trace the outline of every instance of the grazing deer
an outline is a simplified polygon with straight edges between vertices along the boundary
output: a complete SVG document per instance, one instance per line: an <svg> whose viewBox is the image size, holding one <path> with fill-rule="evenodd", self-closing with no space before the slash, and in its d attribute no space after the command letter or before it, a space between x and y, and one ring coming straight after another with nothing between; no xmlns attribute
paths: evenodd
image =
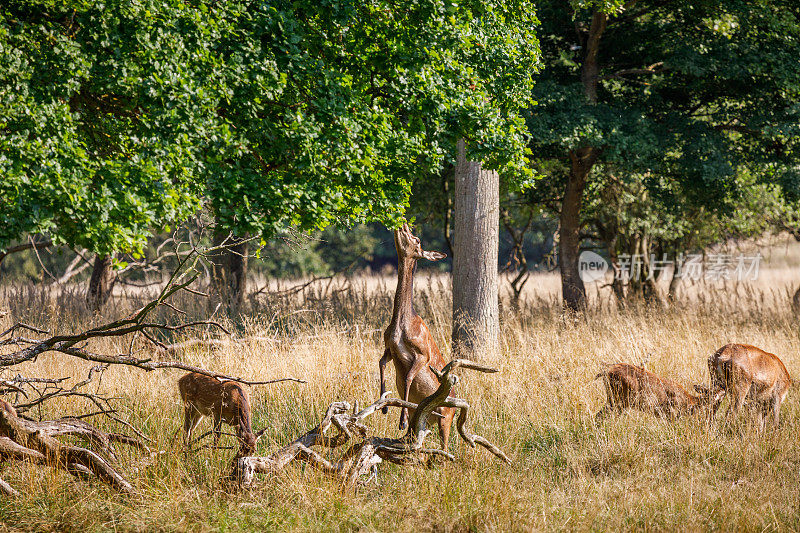
<svg viewBox="0 0 800 533"><path fill-rule="evenodd" d="M191 372L178 379L178 386L184 406L184 422L185 442L188 446L191 442L191 435L203 416L213 416L214 447L218 445L221 435L221 426L222 422L235 427L240 446L239 456L254 455L257 442L267 428L254 435L251 425L251 409L247 392L239 383L231 381L220 382L216 378L197 373Z"/></svg>
<svg viewBox="0 0 800 533"><path fill-rule="evenodd" d="M398 256L398 280L391 322L384 334L385 347L384 356L379 360L381 396L385 393L385 367L389 361L393 361L398 392L403 400L416 403L435 392L439 386L439 380L429 367L441 370L445 364L440 352L425 323L415 311L412 304L413 290L413 277L417 262L421 258L431 261L438 261L447 256L443 253L423 250L419 239L413 235L408 225L404 224L402 228L394 231L394 241ZM455 413L454 408L443 408L438 411L443 416L437 419L444 450L447 449L450 429ZM406 428L409 414L407 408L402 408L399 426L401 430Z"/></svg>
<svg viewBox="0 0 800 533"><path fill-rule="evenodd" d="M709 405L714 406L724 394L720 392L715 395L706 387L695 384L696 395L689 392L679 385L669 380L658 376L640 367L627 364L612 364L602 371L595 378L603 378L608 401L607 405L596 414L596 419L600 420L615 410L619 412L626 408L632 408L651 413L657 416L673 419L680 415L691 414Z"/></svg>
<svg viewBox="0 0 800 533"><path fill-rule="evenodd" d="M709 357L708 362L712 385L730 398L726 413L726 420L730 420L741 411L745 401L756 403L759 426L762 431L766 425L766 417L771 412L773 418L774 426L778 428L780 407L787 394L792 382L788 372L781 360L775 355L750 345L736 344L726 344Z"/></svg>

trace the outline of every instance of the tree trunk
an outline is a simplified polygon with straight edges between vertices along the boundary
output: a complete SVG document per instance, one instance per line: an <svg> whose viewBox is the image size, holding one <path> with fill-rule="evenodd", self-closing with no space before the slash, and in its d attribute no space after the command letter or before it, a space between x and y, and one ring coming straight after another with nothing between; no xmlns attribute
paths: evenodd
<svg viewBox="0 0 800 533"><path fill-rule="evenodd" d="M560 218L559 260L562 285L562 296L565 308L574 311L583 310L586 305L586 291L579 274L580 214L586 180L600 153L600 149L588 146L570 150L571 169L568 178ZM600 40L606 28L607 15L597 9L593 16L584 47L585 52L581 68L581 81L586 99L592 104L597 103L597 89L599 68L598 59Z"/></svg>
<svg viewBox="0 0 800 533"><path fill-rule="evenodd" d="M483 169L480 162L466 160L465 144L463 139L458 141L455 181L453 283L453 357L482 358L495 358L499 353L498 262L499 232L499 177L497 172Z"/></svg>
<svg viewBox="0 0 800 533"><path fill-rule="evenodd" d="M97 255L94 262L87 297L89 304L93 309L98 310L107 302L110 297L117 279L117 275L112 266L112 256L103 256Z"/></svg>
<svg viewBox="0 0 800 533"><path fill-rule="evenodd" d="M225 246L225 248L217 251L213 254L212 289L213 296L212 300L214 304L221 303L226 309L229 315L236 315L241 308L246 292L248 268L248 242L244 239L235 237L228 233L217 231L214 238L215 246Z"/></svg>
<svg viewBox="0 0 800 533"><path fill-rule="evenodd" d="M642 296L645 303L649 305L654 305L658 307L663 307L664 303L658 290L655 276L650 267L650 241L646 234L642 240L641 246L642 264Z"/></svg>
<svg viewBox="0 0 800 533"><path fill-rule="evenodd" d="M685 261L682 257L676 257L671 279L669 285L667 296L668 301L672 304L677 302L681 279L681 270Z"/></svg>
<svg viewBox="0 0 800 533"><path fill-rule="evenodd" d="M570 310L577 311L586 308L586 291L579 274L580 222L580 216L586 180L599 154L599 150L591 147L585 147L570 152L571 164L571 170L567 180L560 217L559 252L559 262L562 285L562 296L565 307Z"/></svg>

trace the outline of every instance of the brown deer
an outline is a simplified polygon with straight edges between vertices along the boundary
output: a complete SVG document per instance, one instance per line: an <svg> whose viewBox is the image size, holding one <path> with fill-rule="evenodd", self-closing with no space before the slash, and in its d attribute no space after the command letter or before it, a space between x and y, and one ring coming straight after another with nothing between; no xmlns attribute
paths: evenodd
<svg viewBox="0 0 800 533"><path fill-rule="evenodd" d="M766 418L771 412L774 426L778 428L780 407L793 383L785 366L777 356L750 345L736 344L726 344L709 357L708 362L712 385L723 392L730 400L726 411L726 420L730 420L740 412L746 401L756 403L759 426L762 431L766 425Z"/></svg>
<svg viewBox="0 0 800 533"><path fill-rule="evenodd" d="M248 394L241 384L231 381L220 382L217 378L191 372L178 379L178 386L184 406L184 422L185 442L188 446L191 442L191 435L203 416L213 416L214 447L218 445L221 435L221 426L222 422L235 427L240 446L239 455L246 456L255 454L257 442L267 428L254 435L251 424L251 409Z"/></svg>
<svg viewBox="0 0 800 533"><path fill-rule="evenodd" d="M626 408L636 409L662 417L673 419L680 415L692 414L707 406L714 407L724 393L713 394L707 387L695 385L696 394L690 393L679 385L667 379L658 376L638 366L627 364L612 364L599 373L595 378L602 378L605 387L608 403L597 415L595 419L600 420L615 410L619 412Z"/></svg>
<svg viewBox="0 0 800 533"><path fill-rule="evenodd" d="M408 225L404 224L402 228L394 231L394 241L398 256L398 279L391 322L384 334L385 347L384 356L379 360L381 396L385 393L385 367L390 360L394 362L397 391L402 399L416 403L435 392L439 386L439 381L429 367L441 370L445 365L443 358L425 323L415 311L412 303L413 291L413 277L417 262L421 258L431 261L438 261L447 256L443 253L423 250L419 239L413 235ZM450 429L455 413L454 408L442 408L438 411L442 416L437 420L443 448L447 449ZM399 426L401 430L406 428L409 414L407 408L402 408Z"/></svg>

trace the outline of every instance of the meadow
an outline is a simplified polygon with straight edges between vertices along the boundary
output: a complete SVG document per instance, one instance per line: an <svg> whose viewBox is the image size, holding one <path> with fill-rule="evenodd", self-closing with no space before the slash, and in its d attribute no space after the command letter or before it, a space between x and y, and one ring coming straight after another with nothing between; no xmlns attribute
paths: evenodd
<svg viewBox="0 0 800 533"><path fill-rule="evenodd" d="M708 382L707 356L729 341L753 344L780 356L794 378L800 378L800 330L788 297L796 286L800 249L775 247L762 264L757 282L702 282L687 287L679 301L665 308L635 304L619 309L599 284L590 286L591 310L579 317L564 315L558 302L558 279L552 272L533 275L517 308L503 295L500 358L491 362L501 373L486 375L464 372L456 393L471 402L471 428L499 445L514 461L507 466L482 449L471 449L454 434L450 449L457 460L420 469L381 464L377 482L350 491L308 467L291 466L281 475L261 476L253 488L230 493L221 483L234 451L205 449L187 457L170 440L183 416L176 386L182 371L143 371L112 366L92 390L117 397L118 415L143 430L163 453L146 465L134 451L119 449L122 469L137 489L132 496L120 495L99 484L78 481L60 472L14 463L3 463L1 477L25 494L21 498L0 500L0 531L159 531L308 530L413 531L654 530L797 531L800 527L800 391L793 388L783 406L781 428L759 434L744 415L731 426L690 416L671 423L633 410L595 424L594 415L606 401L600 381L594 379L602 362L646 363L648 369L686 386ZM253 387L254 427L268 427L258 452L268 454L317 424L331 401L345 400L365 405L378 398L378 360L383 351L381 334L390 317L394 278L373 276L313 285L295 296L254 301L249 312L228 326L240 336L259 337L230 347L191 350L181 356L186 362L255 379L300 377L308 382ZM5 286L0 293L0 308L11 312L0 321L0 330L19 319L53 331L71 331L127 313L147 297L146 291L119 291L103 316L94 316L79 305L80 287L53 289L31 286ZM449 359L450 301L446 276L419 274L414 303ZM11 370L26 375L83 379L91 365L55 353ZM30 416L52 418L92 410L78 400L53 401ZM367 419L378 434L399 436L397 410ZM123 353L127 342L105 339L91 344L96 353ZM199 307L190 297L177 300L177 307ZM96 419L101 428L115 428L108 420Z"/></svg>

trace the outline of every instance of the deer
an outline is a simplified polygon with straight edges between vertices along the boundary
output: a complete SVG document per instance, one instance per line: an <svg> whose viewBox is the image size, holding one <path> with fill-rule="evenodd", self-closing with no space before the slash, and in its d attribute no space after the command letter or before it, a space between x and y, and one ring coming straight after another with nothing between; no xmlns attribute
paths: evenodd
<svg viewBox="0 0 800 533"><path fill-rule="evenodd" d="M216 378L191 371L178 380L178 387L184 406L184 441L187 447L191 444L191 434L204 416L213 416L214 447L218 446L221 436L221 426L222 422L235 427L237 438L240 444L239 456L255 455L257 442L266 430L266 428L257 433L253 432L251 424L251 409L248 394L241 384L233 381L221 381Z"/></svg>
<svg viewBox="0 0 800 533"><path fill-rule="evenodd" d="M391 321L384 333L384 353L379 362L381 396L386 392L385 369L390 360L394 363L396 384L402 399L417 404L426 397L434 393L440 385L439 380L431 369L441 370L445 366L445 362L426 324L413 308L413 278L418 260L438 261L446 257L444 253L423 250L420 239L414 236L408 225L404 224L401 228L394 231L394 242L398 257L398 278ZM454 408L441 408L436 411L440 415L437 420L441 441L444 449L448 448L449 434L455 412ZM409 412L407 408L402 408L400 417L399 428L403 431L407 426ZM389 409L383 408L383 414L387 413Z"/></svg>
<svg viewBox="0 0 800 533"><path fill-rule="evenodd" d="M751 345L739 344L726 344L709 357L708 365L712 386L720 390L729 400L725 416L727 422L740 413L746 401L756 404L759 428L762 432L766 426L766 416L772 415L774 427L778 427L780 419L780 408L791 386L795 385L782 361L775 355Z"/></svg>
<svg viewBox="0 0 800 533"><path fill-rule="evenodd" d="M694 385L697 394L692 394L676 383L646 370L641 367L622 363L610 365L599 373L594 379L602 378L607 397L607 404L595 415L598 422L614 410L620 412L627 407L650 413L662 418L674 419L679 416L693 414L704 408L715 408L723 395L722 391L715 393L708 387L701 385Z"/></svg>

